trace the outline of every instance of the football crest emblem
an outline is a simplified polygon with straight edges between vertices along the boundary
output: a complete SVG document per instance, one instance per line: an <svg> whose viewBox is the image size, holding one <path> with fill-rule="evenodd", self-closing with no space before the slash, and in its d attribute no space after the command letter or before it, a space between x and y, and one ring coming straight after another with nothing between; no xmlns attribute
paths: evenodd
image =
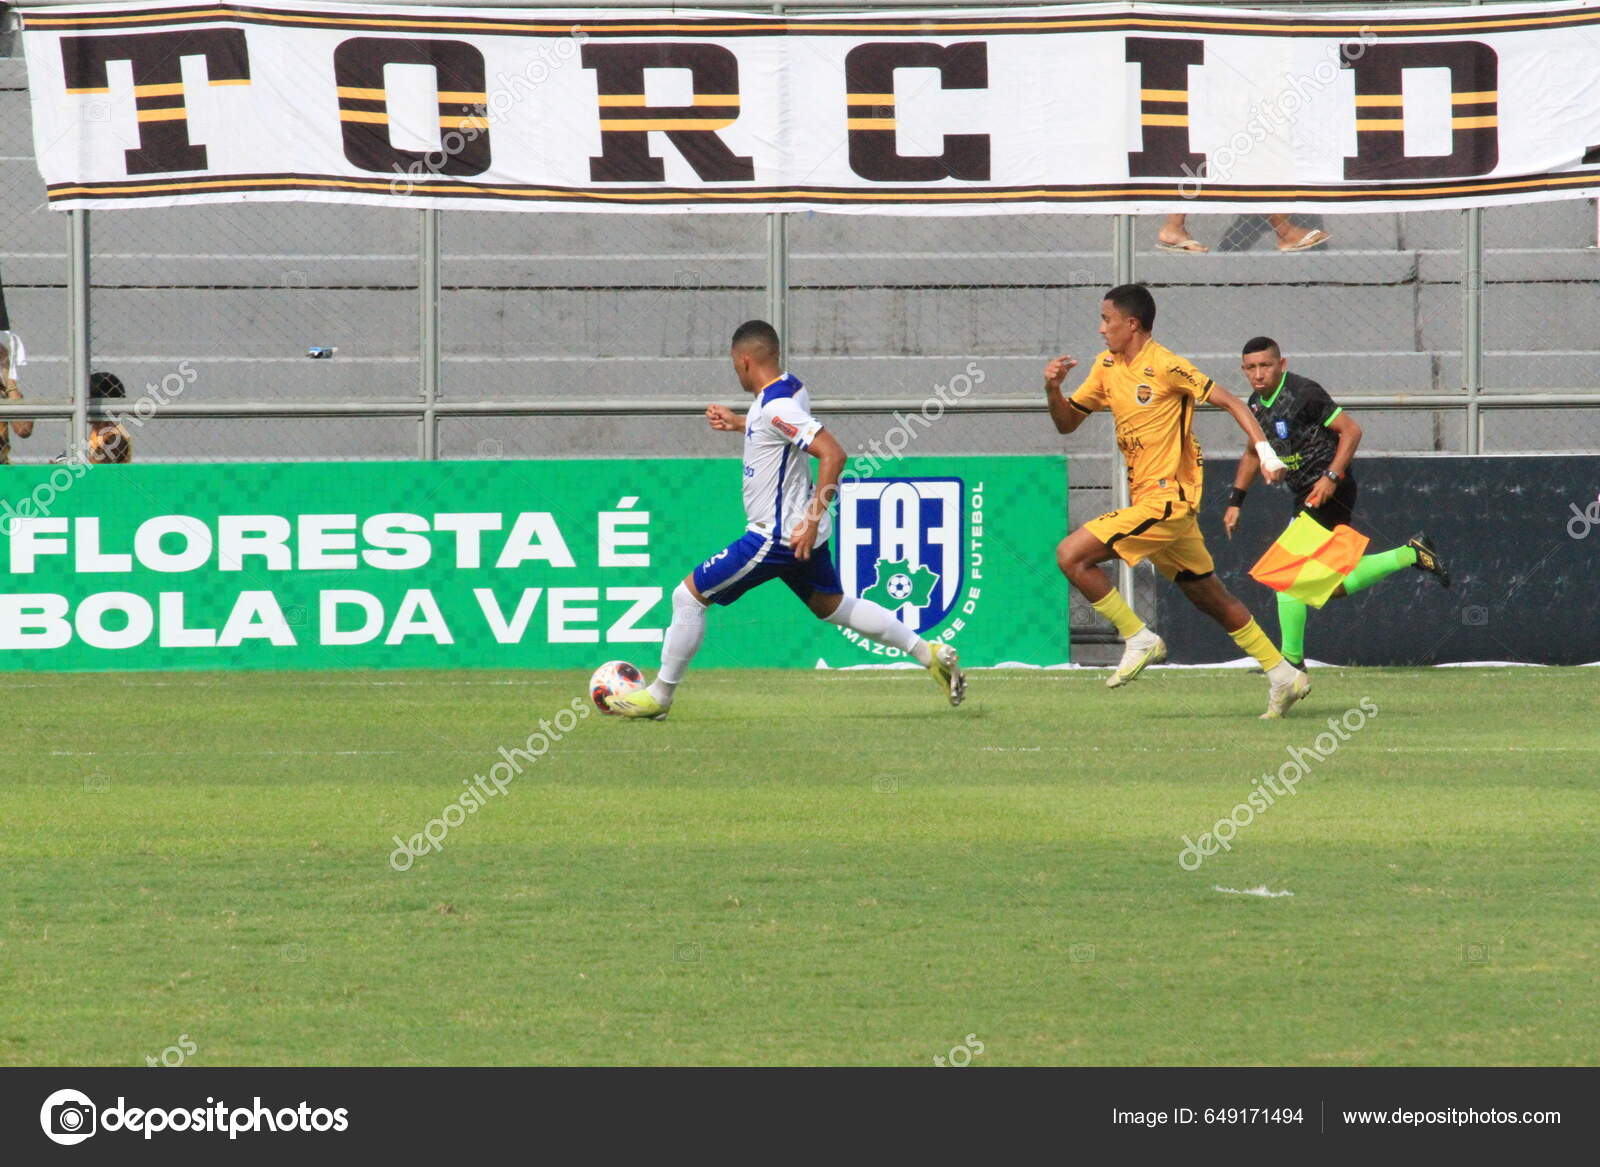
<svg viewBox="0 0 1600 1167"><path fill-rule="evenodd" d="M965 582L964 560L968 517L964 512L964 482L955 478L885 478L848 481L841 486L839 520L839 566L844 593L878 602L922 634L934 628L952 614L961 598Z"/></svg>

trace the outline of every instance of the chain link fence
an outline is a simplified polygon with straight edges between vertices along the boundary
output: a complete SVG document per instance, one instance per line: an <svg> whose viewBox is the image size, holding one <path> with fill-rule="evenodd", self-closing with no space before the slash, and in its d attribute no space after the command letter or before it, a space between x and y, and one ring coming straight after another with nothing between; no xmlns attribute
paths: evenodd
<svg viewBox="0 0 1600 1167"><path fill-rule="evenodd" d="M738 322L767 313L767 223L762 216L579 214L519 215L452 212L442 214L442 367L440 401L491 406L497 401L558 400L596 405L590 416L446 416L440 420L439 456L457 458L727 453L727 441L699 426L647 416L607 416L606 406L617 401L700 402L729 398L728 339Z"/></svg>
<svg viewBox="0 0 1600 1167"><path fill-rule="evenodd" d="M66 217L48 212L43 183L34 162L34 146L28 110L26 71L19 56L20 44L8 21L0 18L0 159L0 228L7 245L0 257L0 285L4 290L5 320L0 322L24 337L26 365L11 370L26 398L64 402L69 396L67 320L68 234ZM66 419L42 419L17 427L0 420L0 446L8 446L13 461L45 461L66 447L70 433Z"/></svg>
<svg viewBox="0 0 1600 1167"><path fill-rule="evenodd" d="M1600 252L1597 248L1597 215L1594 200L1578 200L1523 207L1492 208L1483 212L1486 252L1483 273L1483 376L1485 391L1508 394L1593 392L1600 383ZM1600 403L1590 407L1497 408L1482 415L1483 452L1593 452L1600 448ZM1443 312L1459 289L1459 273L1441 272L1438 280ZM1447 366L1442 376L1451 378L1456 370Z"/></svg>
<svg viewBox="0 0 1600 1167"><path fill-rule="evenodd" d="M1130 271L1157 290L1159 339L1238 393L1241 342L1260 332L1279 339L1294 368L1320 381L1363 420L1363 455L1600 451L1600 350L1595 203L1577 200L1477 212L1413 212L1354 216L1204 215L1136 218L1131 255L1117 252L1116 220L1105 216L923 217L448 213L423 212L288 202L96 213L89 220L91 367L117 373L131 398L155 404L130 422L135 460L502 458L727 454L727 440L683 413L712 400L738 401L726 356L728 334L741 319L772 315L785 327L791 363L821 401L850 405L834 422L849 454L864 458L894 430L912 430L906 454L1067 452L1072 461L1071 525L1113 506L1118 465L1107 425L1090 425L1063 442L1042 412L1022 412L1016 401L1039 398L1042 363L1059 351L1092 357L1102 291ZM72 260L67 215L48 213L34 158L23 61L0 56L0 216L9 244L0 263L11 324L28 342L19 382L28 399L59 404L70 398ZM15 462L48 462L71 444L70 420L54 416L11 443ZM1212 455L1231 456L1243 443L1227 417L1205 410L1196 431ZM258 412L231 416L177 416L171 402ZM926 426L906 425L907 409L957 401ZM1469 304L1481 295L1481 361L1472 362ZM329 416L270 416L273 409L328 407ZM559 416L518 414L529 403L560 404ZM1493 407L1470 409L1474 375ZM0 33L0 54L21 51L14 38ZM1311 231L1328 238L1299 251ZM1010 400L999 412L966 412Z"/></svg>
<svg viewBox="0 0 1600 1167"><path fill-rule="evenodd" d="M130 417L136 458L143 460L372 459L414 458L419 455L418 421L407 418L206 418L166 416L168 404L417 401L420 385L418 214L400 210L293 203L263 203L190 207L92 216L92 366L117 374L131 399L153 401L151 418Z"/></svg>

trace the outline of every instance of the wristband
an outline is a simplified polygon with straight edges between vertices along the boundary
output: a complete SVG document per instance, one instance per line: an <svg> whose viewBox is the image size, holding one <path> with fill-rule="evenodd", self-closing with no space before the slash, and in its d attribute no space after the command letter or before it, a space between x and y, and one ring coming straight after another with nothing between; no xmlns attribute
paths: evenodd
<svg viewBox="0 0 1600 1167"><path fill-rule="evenodd" d="M1276 454L1269 442L1263 440L1255 444L1255 450L1264 470L1275 472L1280 472L1287 469L1286 465Z"/></svg>
<svg viewBox="0 0 1600 1167"><path fill-rule="evenodd" d="M1232 487L1228 505L1231 507L1241 507L1248 491L1238 487Z"/></svg>

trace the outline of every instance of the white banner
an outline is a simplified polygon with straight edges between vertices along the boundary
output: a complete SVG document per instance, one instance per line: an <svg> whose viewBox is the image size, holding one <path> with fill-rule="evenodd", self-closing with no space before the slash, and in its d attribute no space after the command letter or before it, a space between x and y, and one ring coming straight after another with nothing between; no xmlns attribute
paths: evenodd
<svg viewBox="0 0 1600 1167"><path fill-rule="evenodd" d="M23 10L37 160L54 207L160 206L199 201L306 200L449 208L631 211L816 211L907 214L1249 210L1352 212L1574 198L1600 190L1600 8L1592 2L1296 13L1136 4L786 16L674 11L423 8L379 5L118 3Z"/></svg>

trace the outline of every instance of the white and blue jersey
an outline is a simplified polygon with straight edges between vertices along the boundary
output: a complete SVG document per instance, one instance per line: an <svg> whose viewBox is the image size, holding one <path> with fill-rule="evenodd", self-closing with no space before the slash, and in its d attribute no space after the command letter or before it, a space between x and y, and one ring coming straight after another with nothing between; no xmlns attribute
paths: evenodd
<svg viewBox="0 0 1600 1167"><path fill-rule="evenodd" d="M813 494L808 449L823 425L810 415L809 395L799 380L786 372L761 390L746 417L743 474L747 533L694 570L695 587L703 597L716 604L729 604L750 589L772 579L781 579L804 602L814 593L843 594L828 545L832 531L832 515L823 512L809 560L798 560L785 537L801 521Z"/></svg>
<svg viewBox="0 0 1600 1167"><path fill-rule="evenodd" d="M809 394L794 375L785 373L763 388L746 416L743 496L749 530L759 532L776 531L780 539L799 522L813 494L808 453L811 442L823 427L810 413ZM831 535L832 519L826 512L821 518L815 544L826 543Z"/></svg>

